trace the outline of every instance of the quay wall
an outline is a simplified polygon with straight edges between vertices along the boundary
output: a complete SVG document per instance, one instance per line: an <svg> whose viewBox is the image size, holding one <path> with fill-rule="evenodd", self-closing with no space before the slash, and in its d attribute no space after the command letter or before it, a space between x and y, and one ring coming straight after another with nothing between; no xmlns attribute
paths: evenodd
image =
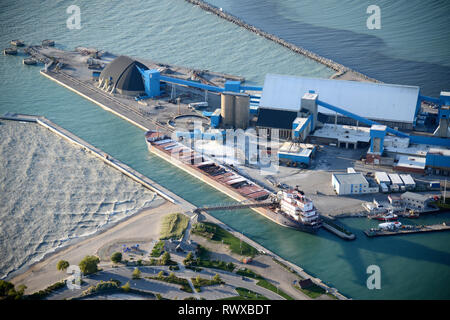
<svg viewBox="0 0 450 320"><path fill-rule="evenodd" d="M301 47L297 46L282 39L277 36L268 33L252 25L248 24L236 17L220 9L201 0L184 0L203 9L237 25L257 34L263 37L287 48L296 53L303 55L336 71L337 73L332 78L338 77L347 72L351 72L363 79L368 81L380 83L381 82L349 68L330 59L321 56Z"/></svg>
<svg viewBox="0 0 450 320"><path fill-rule="evenodd" d="M120 117L138 127L145 131L149 131L149 128L138 122L133 120L119 112L111 108L100 102L99 101L92 98L71 86L57 79L46 72L41 70L40 72L42 75L74 92L86 99L94 103L99 106L105 110L110 112Z"/></svg>

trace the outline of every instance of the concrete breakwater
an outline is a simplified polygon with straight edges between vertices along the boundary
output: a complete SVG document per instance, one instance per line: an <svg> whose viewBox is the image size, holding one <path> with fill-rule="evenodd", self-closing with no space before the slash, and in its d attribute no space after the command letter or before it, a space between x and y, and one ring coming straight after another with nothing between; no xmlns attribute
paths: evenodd
<svg viewBox="0 0 450 320"><path fill-rule="evenodd" d="M340 78L343 74L351 72L356 77L366 81L381 83L381 81L371 78L363 74L349 68L330 59L323 57L304 48L297 46L282 39L275 35L266 32L252 25L246 23L237 17L203 1L199 0L184 0L218 16L237 25L257 34L263 37L287 48L297 53L305 56L315 61L324 65L337 72L332 78Z"/></svg>

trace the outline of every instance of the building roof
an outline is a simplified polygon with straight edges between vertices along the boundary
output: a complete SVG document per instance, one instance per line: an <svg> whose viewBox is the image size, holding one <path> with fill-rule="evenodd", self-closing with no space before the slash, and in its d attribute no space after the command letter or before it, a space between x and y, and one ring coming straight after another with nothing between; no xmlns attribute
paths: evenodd
<svg viewBox="0 0 450 320"><path fill-rule="evenodd" d="M115 85L115 87L119 93L129 95L135 95L141 92L145 92L145 90L141 74L137 69L136 66L146 70L148 69L145 65L126 56L119 56L107 65L103 70L100 75L100 80L106 80L111 78Z"/></svg>
<svg viewBox="0 0 450 320"><path fill-rule="evenodd" d="M398 161L396 165L396 167L408 168L415 169L424 169L426 164L426 158L420 157L416 157L401 155L403 156L400 156Z"/></svg>
<svg viewBox="0 0 450 320"><path fill-rule="evenodd" d="M297 112L287 111L282 111L270 109L260 108L259 113L258 120L256 126L263 127L273 128L286 129L292 129L292 125L293 121L297 118Z"/></svg>
<svg viewBox="0 0 450 320"><path fill-rule="evenodd" d="M360 116L375 120L382 120L400 122L412 123L414 119L419 95L419 87L365 82L298 77L285 75L267 74L265 80L260 103L261 108L269 108L277 110L299 111L302 96L310 90L314 90L318 95L320 100L344 109ZM333 115L336 113L319 105L318 111L325 114Z"/></svg>
<svg viewBox="0 0 450 320"><path fill-rule="evenodd" d="M403 199L405 198L412 199L416 199L416 200L425 202L426 201L429 199L430 199L430 195L426 194L422 194L410 192L406 192L401 195L402 200Z"/></svg>
<svg viewBox="0 0 450 320"><path fill-rule="evenodd" d="M341 184L351 184L355 185L364 184L368 184L368 182L365 178L362 173L336 173L338 174L333 174L338 182Z"/></svg>
<svg viewBox="0 0 450 320"><path fill-rule="evenodd" d="M405 185L415 185L415 182L411 175L405 174L401 174L400 176Z"/></svg>
<svg viewBox="0 0 450 320"><path fill-rule="evenodd" d="M395 174L389 174L389 177L392 183L392 184L403 185L403 182L399 175L394 173Z"/></svg>
<svg viewBox="0 0 450 320"><path fill-rule="evenodd" d="M380 182L380 183L382 182L386 182L390 184L391 182L389 177L386 172L375 172L375 176Z"/></svg>
<svg viewBox="0 0 450 320"><path fill-rule="evenodd" d="M341 142L357 143L358 142L370 142L370 128L364 127L360 127L344 125L339 125L329 124L325 123L322 128L316 130L310 135L314 137L325 138L329 139L334 138Z"/></svg>

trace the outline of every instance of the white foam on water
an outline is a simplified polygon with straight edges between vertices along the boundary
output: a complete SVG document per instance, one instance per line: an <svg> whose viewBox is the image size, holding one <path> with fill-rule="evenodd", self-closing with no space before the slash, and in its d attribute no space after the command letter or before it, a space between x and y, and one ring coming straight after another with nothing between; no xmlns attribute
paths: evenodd
<svg viewBox="0 0 450 320"><path fill-rule="evenodd" d="M36 124L2 121L0 128L0 249L0 275L4 278L9 274L40 260L50 253L78 239L90 236L132 215L141 209L150 206L156 195L98 159Z"/></svg>

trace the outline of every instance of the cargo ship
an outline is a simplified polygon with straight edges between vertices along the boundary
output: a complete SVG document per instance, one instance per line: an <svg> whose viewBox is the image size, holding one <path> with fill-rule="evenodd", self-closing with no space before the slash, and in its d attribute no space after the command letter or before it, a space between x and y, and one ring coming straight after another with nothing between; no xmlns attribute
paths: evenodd
<svg viewBox="0 0 450 320"><path fill-rule="evenodd" d="M228 168L186 146L180 142L172 139L164 133L159 131L151 130L144 134L149 151L190 174L239 202L253 203L257 204L267 202L268 198L271 200L269 206L252 207L251 209L278 224L287 227L310 233L316 233L321 226L321 220L311 200L305 197L303 193L297 189L281 192L276 195Z"/></svg>

